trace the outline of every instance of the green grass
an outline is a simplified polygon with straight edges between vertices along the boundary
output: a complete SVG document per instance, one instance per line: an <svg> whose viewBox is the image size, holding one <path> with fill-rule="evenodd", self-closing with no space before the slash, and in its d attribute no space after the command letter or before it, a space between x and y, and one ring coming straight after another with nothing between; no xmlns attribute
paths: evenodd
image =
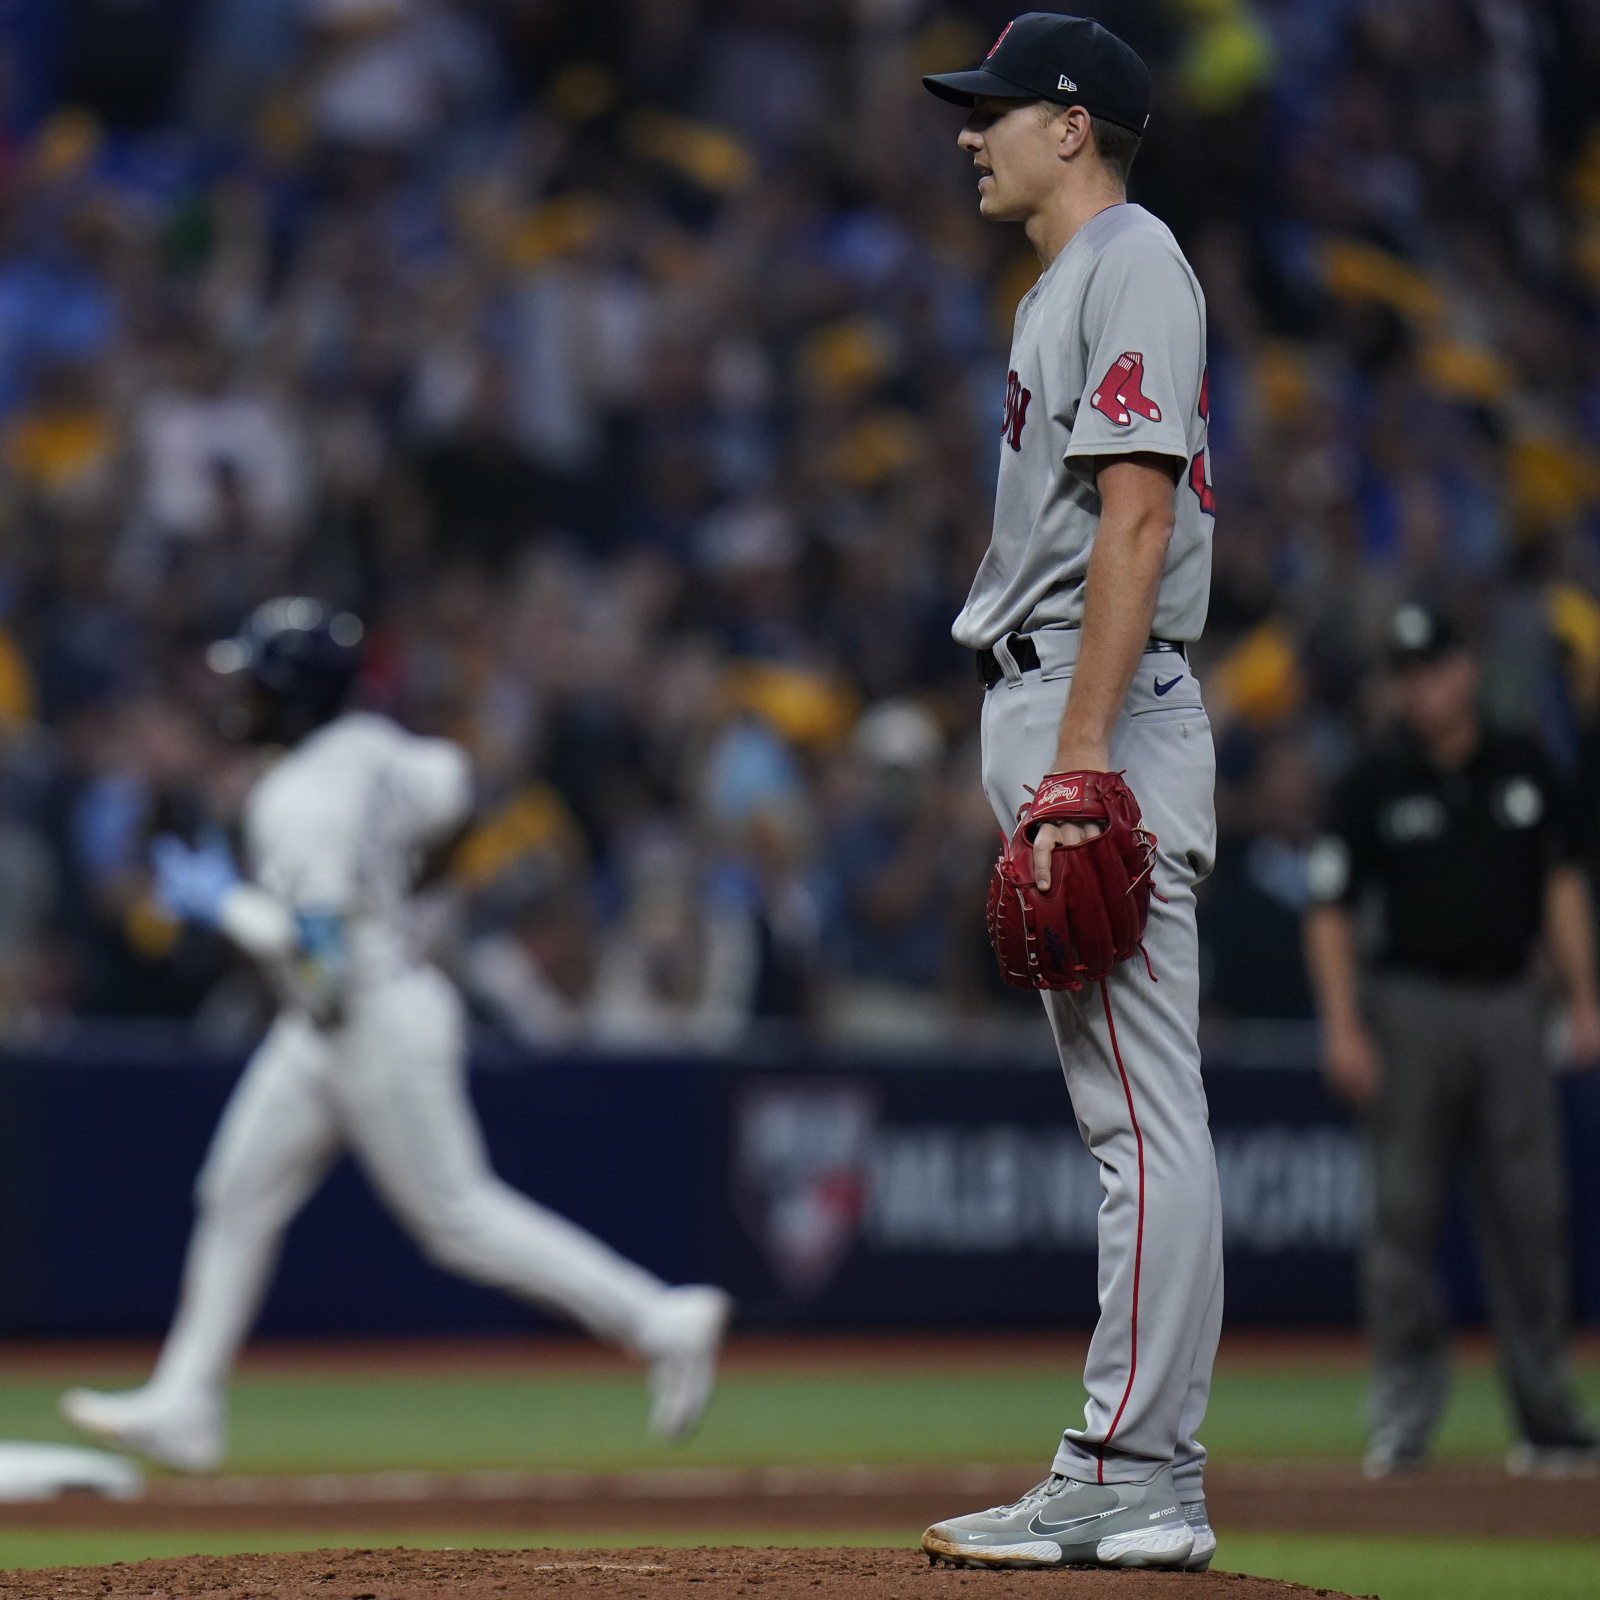
<svg viewBox="0 0 1600 1600"><path fill-rule="evenodd" d="M1226 1371L1216 1375L1202 1439L1215 1459L1292 1455L1334 1456L1359 1454L1364 1445L1366 1374L1360 1371L1294 1368L1265 1368L1254 1372ZM1513 1436L1500 1385L1490 1368L1476 1364L1459 1370L1433 1446L1439 1456L1471 1456L1502 1452ZM1589 1411L1600 1416L1600 1371L1586 1370L1576 1375L1577 1388Z"/></svg>
<svg viewBox="0 0 1600 1600"><path fill-rule="evenodd" d="M1475 1539L1223 1532L1216 1568L1278 1578L1355 1595L1377 1595L1382 1600L1596 1600L1600 1595L1600 1540Z"/></svg>
<svg viewBox="0 0 1600 1600"><path fill-rule="evenodd" d="M1082 1407L1077 1384L1058 1376L1035 1375L1027 1378L949 1379L738 1377L724 1382L698 1435L687 1447L658 1446L646 1434L646 1397L642 1381L628 1376L517 1380L453 1378L370 1381L262 1378L241 1381L233 1387L231 1472L371 1471L398 1467L439 1470L509 1467L602 1469L668 1464L781 1464L1032 1459L1048 1454L1069 1410ZM56 1390L35 1385L0 1386L0 1437L68 1440L74 1435L55 1412Z"/></svg>
<svg viewBox="0 0 1600 1600"><path fill-rule="evenodd" d="M1050 1457L1060 1428L1081 1415L1082 1390L1071 1373L1026 1370L983 1373L822 1375L734 1374L721 1385L701 1432L687 1447L658 1446L646 1436L644 1383L632 1376L378 1378L254 1377L234 1386L231 1471L249 1473L498 1468L601 1469L670 1464L718 1465L991 1462L1039 1463ZM1219 1374L1203 1438L1218 1460L1287 1455L1353 1456L1362 1445L1364 1377L1355 1370L1287 1368ZM1498 1452L1510 1437L1493 1375L1477 1367L1460 1374L1437 1444L1443 1456ZM0 1383L0 1437L69 1441L75 1437L56 1412L56 1384ZM1589 1371L1579 1381L1591 1408L1600 1412L1600 1372Z"/></svg>

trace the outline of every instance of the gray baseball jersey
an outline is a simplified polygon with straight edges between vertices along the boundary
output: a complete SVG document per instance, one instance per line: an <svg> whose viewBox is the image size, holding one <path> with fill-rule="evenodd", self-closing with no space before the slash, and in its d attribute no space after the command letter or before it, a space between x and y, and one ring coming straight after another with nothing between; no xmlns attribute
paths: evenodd
<svg viewBox="0 0 1600 1600"><path fill-rule="evenodd" d="M1208 461L1205 309L1202 290L1167 226L1138 205L1121 204L1102 211L1085 224L1053 261L1017 309L1003 420L993 537L952 634L959 644L982 650L1010 632L1081 624L1086 573L1101 511L1092 464L1096 456L1147 451L1178 458L1184 466L1175 494L1175 520L1152 628L1155 637L1188 642L1201 635L1208 603L1212 507Z"/></svg>

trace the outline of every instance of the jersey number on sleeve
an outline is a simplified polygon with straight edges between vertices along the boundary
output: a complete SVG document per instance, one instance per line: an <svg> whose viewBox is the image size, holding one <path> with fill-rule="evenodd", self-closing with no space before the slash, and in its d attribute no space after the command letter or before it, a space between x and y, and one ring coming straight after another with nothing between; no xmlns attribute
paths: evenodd
<svg viewBox="0 0 1600 1600"><path fill-rule="evenodd" d="M1202 513L1215 516L1215 498L1213 488L1208 479L1206 452L1208 447L1204 445L1191 461L1189 471L1189 485L1198 498ZM1203 372L1198 409L1200 417L1206 424L1209 432L1209 371L1208 366Z"/></svg>

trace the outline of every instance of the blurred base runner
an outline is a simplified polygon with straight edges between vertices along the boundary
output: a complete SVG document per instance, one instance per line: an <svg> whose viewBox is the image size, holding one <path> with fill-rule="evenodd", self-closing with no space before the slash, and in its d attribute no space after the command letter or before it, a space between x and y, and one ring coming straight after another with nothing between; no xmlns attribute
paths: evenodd
<svg viewBox="0 0 1600 1600"><path fill-rule="evenodd" d="M241 880L220 835L193 846L165 837L154 845L160 895L174 912L215 922L267 969L282 998L280 1013L230 1098L197 1184L198 1219L189 1245L178 1312L149 1383L129 1393L71 1390L61 1401L65 1416L89 1435L188 1471L211 1471L224 1459L226 1379L269 1284L285 1231L342 1151L350 1150L392 1213L439 1266L566 1314L597 1335L617 1341L650 1362L653 1430L677 1438L693 1429L709 1398L730 1301L716 1288L670 1288L587 1233L501 1182L490 1170L465 1085L463 1004L451 983L420 956L413 886L424 851L455 833L470 813L470 775L464 752L444 740L416 738L382 716L338 712L358 663L359 623L300 597L262 606L244 635L212 658L247 675L256 740L292 748L258 779L246 806L245 843L254 881Z"/></svg>

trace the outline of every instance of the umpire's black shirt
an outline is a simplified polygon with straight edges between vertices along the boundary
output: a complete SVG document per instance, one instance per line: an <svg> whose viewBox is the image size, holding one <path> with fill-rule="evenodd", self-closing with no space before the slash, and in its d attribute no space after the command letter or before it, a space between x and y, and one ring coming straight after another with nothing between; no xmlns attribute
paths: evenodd
<svg viewBox="0 0 1600 1600"><path fill-rule="evenodd" d="M1396 728L1352 768L1334 792L1328 829L1311 851L1309 885L1313 901L1354 905L1376 889L1382 910L1378 965L1448 980L1501 982L1525 972L1542 932L1545 882L1552 867L1575 856L1567 800L1559 778L1536 743L1521 737L1484 732L1472 757L1448 772L1433 765L1416 736Z"/></svg>

